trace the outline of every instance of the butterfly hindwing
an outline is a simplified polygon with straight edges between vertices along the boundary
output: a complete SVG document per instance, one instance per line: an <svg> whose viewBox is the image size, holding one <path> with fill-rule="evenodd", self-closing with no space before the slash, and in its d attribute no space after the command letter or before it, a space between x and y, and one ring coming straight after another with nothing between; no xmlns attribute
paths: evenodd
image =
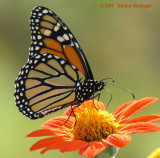
<svg viewBox="0 0 160 158"><path fill-rule="evenodd" d="M69 63L58 56L46 53L36 55L29 59L27 63L21 70L17 79L15 83L16 89L15 95L16 103L18 107L20 112L21 112L29 118L34 119L45 116L46 114L54 112L63 108L71 104L76 102L76 95L74 90L77 82L82 83L85 79L84 75L74 66Z"/></svg>
<svg viewBox="0 0 160 158"><path fill-rule="evenodd" d="M86 79L93 79L93 76L91 70L82 50L80 46L75 38L69 29L64 23L57 15L47 8L38 6L34 8L31 14L30 21L30 25L32 42L30 48L30 57L42 53L48 53L56 55L62 58L63 59L76 67L82 72Z"/></svg>

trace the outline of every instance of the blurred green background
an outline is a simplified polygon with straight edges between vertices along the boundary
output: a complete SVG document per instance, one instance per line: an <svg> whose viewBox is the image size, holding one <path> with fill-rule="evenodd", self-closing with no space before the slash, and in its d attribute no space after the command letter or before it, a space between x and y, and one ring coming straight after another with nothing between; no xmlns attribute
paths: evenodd
<svg viewBox="0 0 160 158"><path fill-rule="evenodd" d="M135 0L134 3L152 4L152 9L120 9L116 8L110 9L100 7L100 4L108 3L121 4L133 3L133 1L125 0L90 0L84 1L76 0L33 0L24 1L20 0L0 0L0 51L1 55L0 60L0 73L1 79L0 86L1 96L0 103L1 111L0 117L1 122L0 135L0 158L8 158L12 157L17 158L55 158L80 157L77 152L65 153L61 153L57 150L48 152L44 155L40 155L39 151L30 152L29 149L32 144L36 142L40 138L26 138L25 136L34 130L39 129L42 123L51 118L62 114L64 110L53 114L42 119L36 120L30 120L21 114L16 107L13 96L14 92L14 81L18 74L20 69L27 61L30 42L30 36L29 23L30 13L35 5L41 5L49 8L59 15L72 31L80 44L88 60L96 80L100 80L106 77L115 77L115 83L125 88L130 90L136 95L136 99L149 96L160 97L160 1L156 0ZM131 143L119 151L117 158L145 158L151 151L160 146L160 132L154 133L132 135L132 139ZM132 96L121 89L109 85L105 87L112 91L114 97L108 109L111 113L117 107L123 103L132 100ZM160 100L138 114L137 116L148 114L160 114ZM104 90L100 100L107 104L110 95Z"/></svg>

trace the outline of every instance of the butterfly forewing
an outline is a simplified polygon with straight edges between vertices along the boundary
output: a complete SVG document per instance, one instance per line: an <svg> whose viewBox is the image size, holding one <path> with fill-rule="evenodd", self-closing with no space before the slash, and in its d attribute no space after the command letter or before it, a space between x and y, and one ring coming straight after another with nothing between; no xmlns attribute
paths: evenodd
<svg viewBox="0 0 160 158"><path fill-rule="evenodd" d="M30 20L30 24L32 43L30 49L30 57L34 56L35 54L44 53L48 53L56 55L67 61L79 69L87 79L93 79L93 76L88 63L77 41L69 29L59 17L50 10L44 7L35 7L32 12Z"/></svg>

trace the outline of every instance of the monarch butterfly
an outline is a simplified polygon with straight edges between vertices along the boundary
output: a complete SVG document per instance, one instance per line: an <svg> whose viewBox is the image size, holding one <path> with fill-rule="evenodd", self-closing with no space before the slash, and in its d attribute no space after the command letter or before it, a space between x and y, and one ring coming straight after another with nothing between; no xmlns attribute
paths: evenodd
<svg viewBox="0 0 160 158"><path fill-rule="evenodd" d="M32 40L30 48L29 56L27 64L23 66L15 82L15 94L14 94L17 107L18 107L20 112L31 119L35 119L43 117L51 113L71 105L82 103L84 101L91 98L94 93L101 90L105 85L105 83L101 81L99 82L94 80L91 69L83 52L80 46L75 38L69 29L59 17L54 13L50 10L44 7L38 6L33 9L31 14L30 21L31 38Z"/></svg>

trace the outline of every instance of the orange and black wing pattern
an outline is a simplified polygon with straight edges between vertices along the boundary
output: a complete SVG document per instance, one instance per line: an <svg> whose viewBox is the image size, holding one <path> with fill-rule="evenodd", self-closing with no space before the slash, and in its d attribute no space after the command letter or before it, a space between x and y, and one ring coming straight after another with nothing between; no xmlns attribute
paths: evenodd
<svg viewBox="0 0 160 158"><path fill-rule="evenodd" d="M79 45L69 29L62 21L61 19L50 10L46 8L38 6L34 8L31 14L30 22L31 32L31 39L32 39L28 61L22 68L15 82L15 98L16 104L20 112L31 119L35 119L43 117L51 113L66 107L67 106L75 104L78 102L78 96L76 96L76 88L87 80L93 80L93 76L87 61Z"/></svg>
<svg viewBox="0 0 160 158"><path fill-rule="evenodd" d="M47 115L77 102L76 98L75 93L76 84L84 82L85 78L83 74L74 66L69 63L58 56L47 53L41 53L43 54L36 55L30 59L29 59L27 63L21 70L18 77L15 82L16 89L15 94L16 105L18 106L20 112L31 119L36 119Z"/></svg>
<svg viewBox="0 0 160 158"><path fill-rule="evenodd" d="M54 13L50 10L44 7L39 6L34 8L31 14L30 20L30 24L31 34L32 41L30 49L30 57L34 56L35 54L44 53L48 53L56 55L73 65L77 68L82 72L86 79L93 79L93 76L91 70L84 54L80 46L75 38L69 29L59 17Z"/></svg>

